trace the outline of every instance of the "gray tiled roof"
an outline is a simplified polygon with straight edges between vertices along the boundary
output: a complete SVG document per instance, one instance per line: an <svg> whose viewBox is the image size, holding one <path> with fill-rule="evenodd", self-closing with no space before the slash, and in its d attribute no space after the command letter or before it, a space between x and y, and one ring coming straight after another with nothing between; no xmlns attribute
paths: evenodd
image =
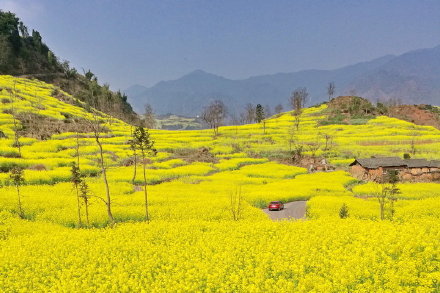
<svg viewBox="0 0 440 293"><path fill-rule="evenodd" d="M435 167L440 168L440 160L432 160L434 161L430 161L430 167Z"/></svg>
<svg viewBox="0 0 440 293"><path fill-rule="evenodd" d="M357 163L366 168L371 169L375 169L381 167L406 167L411 168L434 167L440 167L440 161L429 161L425 159L403 159L396 157L380 157L376 158L356 159L350 166L357 164Z"/></svg>

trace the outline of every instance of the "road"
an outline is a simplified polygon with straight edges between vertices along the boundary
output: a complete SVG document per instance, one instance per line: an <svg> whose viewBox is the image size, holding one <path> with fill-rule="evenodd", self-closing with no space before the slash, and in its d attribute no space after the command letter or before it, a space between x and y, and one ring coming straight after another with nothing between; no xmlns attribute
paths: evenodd
<svg viewBox="0 0 440 293"><path fill-rule="evenodd" d="M300 219L305 218L306 209L306 205L307 201L296 201L292 202L286 203L284 205L284 209L280 211L269 211L267 208L262 210L269 215L272 220L293 219Z"/></svg>

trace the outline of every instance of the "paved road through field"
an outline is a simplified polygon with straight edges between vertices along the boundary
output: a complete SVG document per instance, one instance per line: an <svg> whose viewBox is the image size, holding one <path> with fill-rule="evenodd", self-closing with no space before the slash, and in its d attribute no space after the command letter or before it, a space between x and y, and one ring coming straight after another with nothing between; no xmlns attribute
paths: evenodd
<svg viewBox="0 0 440 293"><path fill-rule="evenodd" d="M269 215L272 220L293 219L300 219L305 218L306 209L306 205L307 201L295 201L293 202L285 203L284 205L284 209L280 211L270 211L266 208L262 210Z"/></svg>

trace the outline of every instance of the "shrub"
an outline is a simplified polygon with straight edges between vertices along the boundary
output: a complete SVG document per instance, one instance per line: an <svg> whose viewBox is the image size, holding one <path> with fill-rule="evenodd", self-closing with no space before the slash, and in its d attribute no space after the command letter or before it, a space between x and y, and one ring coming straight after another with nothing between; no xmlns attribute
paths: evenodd
<svg viewBox="0 0 440 293"><path fill-rule="evenodd" d="M342 219L348 218L349 216L349 211L348 207L346 203L343 203L343 204L340 209L339 212L339 217Z"/></svg>

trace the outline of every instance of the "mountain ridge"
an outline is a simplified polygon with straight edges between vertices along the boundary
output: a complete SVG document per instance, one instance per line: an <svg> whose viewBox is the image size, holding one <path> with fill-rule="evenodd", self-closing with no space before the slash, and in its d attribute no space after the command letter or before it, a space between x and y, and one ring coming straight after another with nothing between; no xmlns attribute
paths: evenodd
<svg viewBox="0 0 440 293"><path fill-rule="evenodd" d="M406 103L440 104L440 89L436 88L440 81L440 74L436 68L437 64L436 59L440 60L440 46L432 48L414 50L400 55L387 55L367 61L361 62L335 69L326 70L312 69L291 72L257 75L241 79L230 79L199 69L193 71L177 79L159 82L151 87L144 87L144 91L135 93L127 89L128 100L137 112L142 112L143 104L150 103L159 114L170 113L190 116L194 116L200 113L204 106L214 99L222 99L234 112L241 108L247 103L259 103L273 107L278 104L286 105L291 92L298 87L307 87L310 94L309 105L316 104L327 100L326 85L332 81L336 83L336 95L352 93L374 100L391 98L400 99Z"/></svg>

